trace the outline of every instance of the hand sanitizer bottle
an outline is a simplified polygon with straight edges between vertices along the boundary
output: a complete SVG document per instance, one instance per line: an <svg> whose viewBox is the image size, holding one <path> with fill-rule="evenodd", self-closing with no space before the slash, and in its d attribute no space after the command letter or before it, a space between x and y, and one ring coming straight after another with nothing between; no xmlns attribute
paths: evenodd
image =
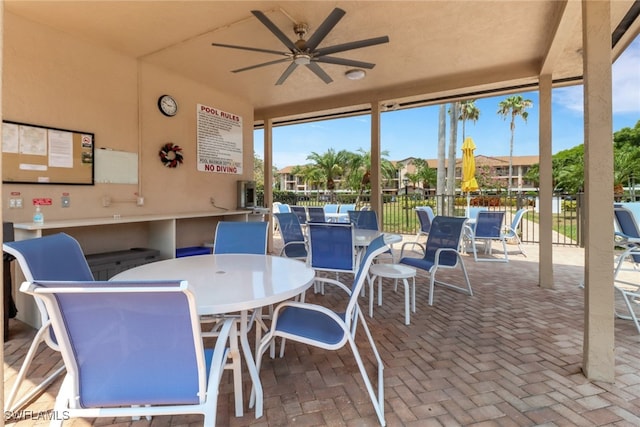
<svg viewBox="0 0 640 427"><path fill-rule="evenodd" d="M33 217L33 223L38 225L42 225L44 222L44 217L40 207L40 205L36 205L36 209L34 214Z"/></svg>

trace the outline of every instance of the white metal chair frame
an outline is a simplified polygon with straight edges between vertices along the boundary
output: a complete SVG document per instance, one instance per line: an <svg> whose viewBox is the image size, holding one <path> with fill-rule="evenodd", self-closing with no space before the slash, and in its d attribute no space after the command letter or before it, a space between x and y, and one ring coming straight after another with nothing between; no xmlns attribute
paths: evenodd
<svg viewBox="0 0 640 427"><path fill-rule="evenodd" d="M226 344L235 323L235 319L227 319L220 329L211 360L209 371L206 371L207 366L194 295L190 290L186 281L178 281L161 283L107 282L41 282L24 282L20 290L43 299L51 319L51 325L58 339L60 351L67 368L67 373L57 396L54 411L57 416L52 418L50 426L61 426L64 418L84 417L88 418L103 417L131 417L192 414L196 413L204 415L204 427L215 427L217 401L220 381L228 351ZM190 402L185 401L161 404L135 404L127 405L125 401L115 405L83 403L82 395L91 397L90 402L105 399L100 395L87 394L82 388L90 388L91 380L82 380L83 364L76 357L78 341L73 339L68 318L60 307L58 298L67 295L81 295L86 293L93 294L121 293L126 295L150 293L180 293L184 295L190 321L193 347L186 348L185 352L193 351L193 360L197 370L198 393L190 398ZM131 400L146 398L135 396L135 391ZM87 354L87 343L85 349L83 354ZM110 336L117 341L119 337Z"/></svg>
<svg viewBox="0 0 640 427"><path fill-rule="evenodd" d="M505 239L515 241L521 254L526 257L528 256L522 247L522 242L520 238L519 232L519 228L522 220L524 216L529 211L526 207L518 210L515 214L510 225L505 226L502 233Z"/></svg>
<svg viewBox="0 0 640 427"><path fill-rule="evenodd" d="M39 273L34 273L30 267L37 260L33 259L26 260L25 252L28 256L35 249L30 245L43 243L43 248L45 252L50 248L58 251L58 256L62 256L71 264L78 264L77 269L72 271L67 264L54 272L50 272L56 277L50 276L45 278L54 279L59 279L63 276L68 279L83 280L94 279L92 274L79 244L74 238L64 233L59 233L41 238L3 243L3 251L14 256L27 282L33 282L36 278ZM42 342L55 351L59 352L60 350L51 328L51 322L44 301L34 294L34 300L40 316L41 325L33 339L11 389L4 402L4 410L6 414L14 413L39 395L65 371L64 365L57 368L41 382L27 392L17 401L18 393L25 379L32 362L36 355L39 347ZM49 269L41 264L40 268L44 271ZM47 256L43 252L37 256ZM37 277L38 280L45 277Z"/></svg>
<svg viewBox="0 0 640 427"><path fill-rule="evenodd" d="M475 224L471 228L470 238L475 262L508 262L508 253L506 243L506 237L503 231L504 211L479 211L477 215ZM477 241L483 242L484 246L484 253L488 255L492 255L492 241L498 241L502 244L504 257L502 258L486 258L478 257ZM499 221L495 220L499 217Z"/></svg>
<svg viewBox="0 0 640 427"><path fill-rule="evenodd" d="M346 292L349 298L344 314L339 314L321 305L291 301L286 301L278 305L274 312L270 330L262 339L256 351L256 363L259 371L263 354L276 337L288 339L327 350L337 350L343 347L348 343L351 349L381 425L385 427L384 410L384 365L358 303L358 296L363 287L368 276L369 269L374 258L388 249L384 241L384 236L380 236L370 244L361 262L353 284L350 288L336 279L324 278L317 278L325 283L334 285ZM367 337L377 362L378 382L378 391L377 396L360 355L355 339L358 323L360 323ZM321 331L323 331L332 337L328 338ZM254 397L252 392L252 402Z"/></svg>

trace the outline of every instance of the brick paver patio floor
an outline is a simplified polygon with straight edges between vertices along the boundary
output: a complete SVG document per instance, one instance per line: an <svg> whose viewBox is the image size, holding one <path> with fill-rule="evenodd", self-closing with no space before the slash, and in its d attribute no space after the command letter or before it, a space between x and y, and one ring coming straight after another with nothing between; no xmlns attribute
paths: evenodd
<svg viewBox="0 0 640 427"><path fill-rule="evenodd" d="M508 263L475 263L472 256L464 256L474 293L471 297L443 288L436 288L434 306L427 306L426 274L419 272L417 280L417 313L412 313L410 326L404 325L404 298L401 286L395 294L391 281L384 285L384 306L375 306L373 318L366 317L385 363L385 406L387 425L395 426L640 426L640 337L631 321L615 319L615 343L616 379L614 384L588 381L582 373L583 311L583 292L578 286L583 276L583 249L572 247L554 247L554 288L549 290L538 287L538 246L524 245L529 256L513 255ZM219 400L217 426L377 426L378 422L348 346L336 353L288 342L284 358L264 358L261 374L265 396L263 417L255 419L253 410L246 409L243 417L235 418L230 372L224 373ZM10 340L5 345L5 396L10 387L34 333L33 329L15 320L10 321ZM126 419L76 420L65 422L65 426L198 426L202 424L202 416L157 417L151 421ZM59 380L34 402L27 406L24 419L6 423L20 427L49 424L45 419L33 419L33 415L52 409ZM29 377L38 380L60 363L59 355L42 345ZM307 300L324 304L339 304L338 293L327 290L326 296L307 295ZM375 382L373 356L360 336L362 354ZM249 376L244 374L245 398L250 390ZM444 272L448 280L456 280L457 272ZM368 294L361 305L367 314Z"/></svg>

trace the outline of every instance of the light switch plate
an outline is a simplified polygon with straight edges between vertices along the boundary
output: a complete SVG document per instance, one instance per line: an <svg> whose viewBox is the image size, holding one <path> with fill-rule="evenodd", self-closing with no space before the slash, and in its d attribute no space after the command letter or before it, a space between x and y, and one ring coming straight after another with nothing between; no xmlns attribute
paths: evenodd
<svg viewBox="0 0 640 427"><path fill-rule="evenodd" d="M62 197L61 198L61 205L63 208L70 207L70 197L68 196L64 196Z"/></svg>

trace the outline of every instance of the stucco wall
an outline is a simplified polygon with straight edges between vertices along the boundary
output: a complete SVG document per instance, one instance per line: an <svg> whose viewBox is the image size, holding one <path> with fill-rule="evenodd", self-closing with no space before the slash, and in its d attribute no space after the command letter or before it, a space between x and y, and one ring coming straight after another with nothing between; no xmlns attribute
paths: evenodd
<svg viewBox="0 0 640 427"><path fill-rule="evenodd" d="M50 197L54 205L43 207L45 221L50 220L111 216L116 213L122 216L215 210L210 201L214 196L216 205L232 209L236 207L236 180L251 179L253 159L253 109L247 102L236 98L228 87L221 91L177 76L169 72L61 33L6 12L4 18L4 52L3 119L53 127L94 132L96 146L139 153L139 184L98 184L91 186L10 184L2 185L2 209L4 221L31 222L33 211L31 200L36 197ZM196 106L199 102L243 117L244 175L238 175L198 172L196 166ZM160 148L165 142L172 142L183 147L184 163L175 169L164 167L157 156ZM172 94L179 103L179 114L170 118L161 115L157 107L157 98L164 93ZM24 209L9 209L8 198L17 192L24 202ZM146 237L127 232L130 246L144 241ZM60 207L63 193L69 193L72 205L67 208ZM134 201L139 192L144 198L144 207L136 206ZM102 199L108 195L115 203L103 208ZM105 248L122 246L106 241ZM110 231L103 237L109 241Z"/></svg>

